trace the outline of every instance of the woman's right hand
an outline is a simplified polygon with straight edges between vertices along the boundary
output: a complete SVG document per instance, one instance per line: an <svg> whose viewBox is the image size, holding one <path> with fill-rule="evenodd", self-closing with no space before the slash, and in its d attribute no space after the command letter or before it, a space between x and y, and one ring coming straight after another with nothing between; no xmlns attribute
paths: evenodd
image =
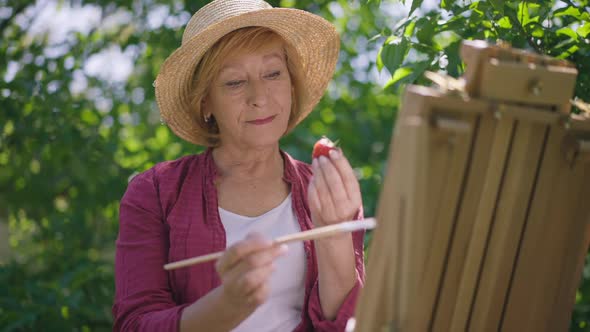
<svg viewBox="0 0 590 332"><path fill-rule="evenodd" d="M260 305L266 301L269 295L270 291L269 279L274 269L273 264L276 258L280 256L286 252L286 245L280 246L265 238L261 235L256 233L251 233L243 240L232 245L216 263L216 269L222 280L222 296L227 304L231 307L239 311L243 311L252 312Z"/></svg>

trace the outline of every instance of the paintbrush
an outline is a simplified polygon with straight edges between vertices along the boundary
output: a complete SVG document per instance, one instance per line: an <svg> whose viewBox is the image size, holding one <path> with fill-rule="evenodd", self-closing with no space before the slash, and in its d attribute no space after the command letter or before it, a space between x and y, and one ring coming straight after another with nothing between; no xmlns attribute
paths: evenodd
<svg viewBox="0 0 590 332"><path fill-rule="evenodd" d="M279 237L273 240L273 243L277 245L306 240L314 240L329 237L334 235L368 229L372 229L376 227L376 220L373 218L367 218L363 220L353 221L347 221L336 224L316 228ZM213 253L204 255L169 263L163 266L165 270L171 270L215 260L219 259L226 251L220 251Z"/></svg>

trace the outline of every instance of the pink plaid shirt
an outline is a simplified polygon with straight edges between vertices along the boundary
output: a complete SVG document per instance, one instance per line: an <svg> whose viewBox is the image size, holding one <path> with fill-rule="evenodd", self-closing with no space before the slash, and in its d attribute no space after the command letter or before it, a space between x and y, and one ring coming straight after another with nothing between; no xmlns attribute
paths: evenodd
<svg viewBox="0 0 590 332"><path fill-rule="evenodd" d="M218 213L217 193L214 182L217 173L210 148L202 154L187 156L174 161L163 162L134 177L121 201L119 234L116 244L116 259L115 268L116 294L112 310L114 317L114 331L178 332L182 310L221 284L213 262L165 272L162 266L166 263L222 250L226 248L226 235ZM300 323L294 331L343 331L347 321L353 314L357 297L364 281L363 248L363 232L355 232L353 236L356 260L357 281L340 308L335 320L327 320L322 313L318 289L318 267L313 242L305 240L304 247L307 260L305 290L305 300ZM302 230L313 228L307 201L307 188L312 172L309 164L298 161L281 151L285 164L284 179L291 187L293 210ZM363 218L361 210L357 219Z"/></svg>

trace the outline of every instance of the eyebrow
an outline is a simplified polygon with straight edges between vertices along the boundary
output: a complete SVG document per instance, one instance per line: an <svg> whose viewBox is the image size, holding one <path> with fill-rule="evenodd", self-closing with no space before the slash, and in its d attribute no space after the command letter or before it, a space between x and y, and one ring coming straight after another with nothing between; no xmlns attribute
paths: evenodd
<svg viewBox="0 0 590 332"><path fill-rule="evenodd" d="M263 56L263 61L267 61L273 58L279 58L277 59L282 60L284 59L280 52L273 52L269 54ZM239 66L234 64L225 64L219 71L219 73L221 73L226 70L229 69L235 68L239 68Z"/></svg>
<svg viewBox="0 0 590 332"><path fill-rule="evenodd" d="M285 59L281 55L281 54L277 52L273 52L273 53L268 54L264 56L263 57L264 60L267 60L271 58L279 58L281 60Z"/></svg>

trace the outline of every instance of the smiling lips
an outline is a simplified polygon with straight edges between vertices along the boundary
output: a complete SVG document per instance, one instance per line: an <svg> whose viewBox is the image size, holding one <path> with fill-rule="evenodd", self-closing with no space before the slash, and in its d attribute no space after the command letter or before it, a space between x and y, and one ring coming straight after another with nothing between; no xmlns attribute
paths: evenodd
<svg viewBox="0 0 590 332"><path fill-rule="evenodd" d="M248 121L247 122L247 123L257 125L261 125L266 124L272 122L276 116L277 115L273 115L266 118L259 119Z"/></svg>

